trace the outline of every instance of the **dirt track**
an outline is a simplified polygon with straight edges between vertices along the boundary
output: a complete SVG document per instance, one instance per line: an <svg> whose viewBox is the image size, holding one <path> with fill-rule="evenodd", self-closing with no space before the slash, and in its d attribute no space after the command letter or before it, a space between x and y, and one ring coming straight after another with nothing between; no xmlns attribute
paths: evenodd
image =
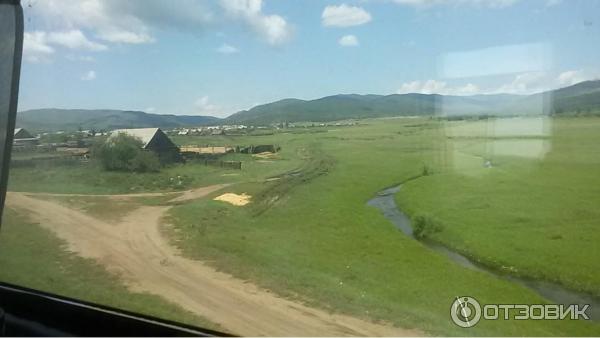
<svg viewBox="0 0 600 338"><path fill-rule="evenodd" d="M10 207L26 210L32 219L51 230L68 243L69 249L84 257L95 259L110 271L118 273L132 290L148 292L159 295L237 334L257 336L261 335L282 336L329 336L352 335L387 336L421 335L422 333L374 323L344 315L332 314L279 297L246 281L235 278L228 274L220 272L200 262L182 257L160 233L160 220L171 207L165 206L143 206L134 210L118 223L108 223L54 202L36 199L34 194L10 192L7 197L7 202ZM178 202L183 201L182 197L199 198L224 187L219 185L197 189L178 198Z"/></svg>

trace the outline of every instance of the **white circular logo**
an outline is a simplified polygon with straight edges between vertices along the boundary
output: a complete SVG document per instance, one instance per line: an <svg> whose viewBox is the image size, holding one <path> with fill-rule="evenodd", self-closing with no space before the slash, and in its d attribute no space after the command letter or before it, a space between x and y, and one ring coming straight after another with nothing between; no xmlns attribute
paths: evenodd
<svg viewBox="0 0 600 338"><path fill-rule="evenodd" d="M464 328L469 328L474 326L478 323L481 318L481 307L479 303L475 298L467 296L456 297L456 300L452 303L450 311L453 322L457 325Z"/></svg>

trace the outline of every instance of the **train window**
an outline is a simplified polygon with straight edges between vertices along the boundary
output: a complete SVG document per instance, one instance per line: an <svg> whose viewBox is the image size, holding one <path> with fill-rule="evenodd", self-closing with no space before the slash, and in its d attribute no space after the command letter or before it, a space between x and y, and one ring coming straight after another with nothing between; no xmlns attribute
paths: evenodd
<svg viewBox="0 0 600 338"><path fill-rule="evenodd" d="M560 336L599 336L600 300L600 21L600 1L520 0L395 0L368 1L178 0L24 0L24 39L20 91L0 241L0 281L237 335L306 336L399 336L403 335ZM11 58L1 58L0 73L12 65ZM0 85L2 114L8 101ZM13 47L1 42L2 53Z"/></svg>

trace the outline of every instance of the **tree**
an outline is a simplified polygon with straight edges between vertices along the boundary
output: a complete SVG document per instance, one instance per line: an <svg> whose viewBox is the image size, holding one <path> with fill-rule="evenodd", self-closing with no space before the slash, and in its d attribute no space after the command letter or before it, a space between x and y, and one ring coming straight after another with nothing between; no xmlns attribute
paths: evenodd
<svg viewBox="0 0 600 338"><path fill-rule="evenodd" d="M143 143L137 138L121 133L117 135L109 138L106 141L99 144L94 148L92 153L93 157L98 158L106 170L117 171L152 172L160 171L160 163L156 154L142 149Z"/></svg>

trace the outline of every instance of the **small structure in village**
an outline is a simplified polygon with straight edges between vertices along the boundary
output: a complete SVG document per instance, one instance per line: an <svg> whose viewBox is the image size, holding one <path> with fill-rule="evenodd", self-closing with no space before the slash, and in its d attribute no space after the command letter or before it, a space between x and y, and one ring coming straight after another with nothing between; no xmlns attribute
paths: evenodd
<svg viewBox="0 0 600 338"><path fill-rule="evenodd" d="M16 128L14 131L14 139L29 139L34 138L26 129L22 128Z"/></svg>
<svg viewBox="0 0 600 338"><path fill-rule="evenodd" d="M268 152L269 153L275 153L279 151L280 147L276 145L268 144L270 145L258 145L254 146L254 145L242 148L240 151L241 153L252 154L256 154Z"/></svg>
<svg viewBox="0 0 600 338"><path fill-rule="evenodd" d="M143 143L142 148L145 150L152 151L157 154L162 163L177 162L183 161L178 148L171 140L160 128L139 128L137 129L122 129L113 131L109 138L117 136L115 135L124 134L139 139Z"/></svg>
<svg viewBox="0 0 600 338"><path fill-rule="evenodd" d="M39 143L39 139L30 134L28 131L23 128L17 128L14 130L13 147L20 148L35 146Z"/></svg>
<svg viewBox="0 0 600 338"><path fill-rule="evenodd" d="M183 153L204 154L217 155L221 155L233 152L235 152L235 148L228 146L211 146L203 147L191 145L181 146L180 150Z"/></svg>

